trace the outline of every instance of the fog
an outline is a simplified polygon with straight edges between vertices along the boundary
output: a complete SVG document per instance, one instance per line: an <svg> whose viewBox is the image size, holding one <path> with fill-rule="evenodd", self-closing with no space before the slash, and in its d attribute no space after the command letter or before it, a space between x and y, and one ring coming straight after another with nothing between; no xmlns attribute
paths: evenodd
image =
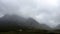
<svg viewBox="0 0 60 34"><path fill-rule="evenodd" d="M45 24L49 26L50 27L55 27L60 24L60 2L59 4L60 0L0 0L0 17L2 17L6 14L12 15L13 14L14 14L25 17L26 18L32 17L33 18L41 24Z"/></svg>

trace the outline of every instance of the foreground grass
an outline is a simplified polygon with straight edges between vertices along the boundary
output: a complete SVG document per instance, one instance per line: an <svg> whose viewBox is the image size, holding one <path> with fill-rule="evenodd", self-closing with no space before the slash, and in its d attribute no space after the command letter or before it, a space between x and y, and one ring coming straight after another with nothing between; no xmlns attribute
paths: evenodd
<svg viewBox="0 0 60 34"><path fill-rule="evenodd" d="M60 34L60 31L54 31L42 30L21 30L19 31L14 31L4 32L0 32L0 34Z"/></svg>

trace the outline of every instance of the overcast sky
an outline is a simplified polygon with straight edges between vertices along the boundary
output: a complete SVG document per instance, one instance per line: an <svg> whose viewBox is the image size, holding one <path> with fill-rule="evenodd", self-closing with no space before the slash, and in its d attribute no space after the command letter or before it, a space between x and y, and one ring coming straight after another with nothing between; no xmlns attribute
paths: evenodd
<svg viewBox="0 0 60 34"><path fill-rule="evenodd" d="M4 14L8 14L13 15L11 14L16 14L20 16L29 17L31 17L38 21L39 23L49 25L47 26L53 27L58 26L56 25L60 24L60 5L59 0L0 0L0 17L4 15Z"/></svg>

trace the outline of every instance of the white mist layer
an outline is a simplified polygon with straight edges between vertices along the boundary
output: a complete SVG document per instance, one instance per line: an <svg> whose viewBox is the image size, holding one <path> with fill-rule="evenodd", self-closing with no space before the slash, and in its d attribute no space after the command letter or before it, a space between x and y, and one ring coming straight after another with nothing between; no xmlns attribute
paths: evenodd
<svg viewBox="0 0 60 34"><path fill-rule="evenodd" d="M59 8L60 6L58 1L60 0L0 0L0 4L1 8L0 9L1 9L5 11L0 11L2 14L16 14L20 16L23 16L27 18L27 17L31 17L38 21L39 23L44 24L45 24L51 27L56 27L59 23L60 25L60 12ZM3 5L4 5L4 6L3 7ZM2 9L2 8L3 8L4 9Z"/></svg>

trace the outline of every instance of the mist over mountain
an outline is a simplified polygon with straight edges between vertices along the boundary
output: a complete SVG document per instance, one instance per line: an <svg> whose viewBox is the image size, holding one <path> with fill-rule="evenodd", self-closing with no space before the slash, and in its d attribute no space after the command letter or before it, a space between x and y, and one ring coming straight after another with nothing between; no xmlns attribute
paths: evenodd
<svg viewBox="0 0 60 34"><path fill-rule="evenodd" d="M57 26L56 26L54 30L60 30L60 24Z"/></svg>
<svg viewBox="0 0 60 34"><path fill-rule="evenodd" d="M60 1L59 0L47 0L45 1L45 0L0 0L0 21L1 23L0 24L1 26L0 27L1 27L1 31L3 28L6 28L4 30L7 29L7 27L8 27L8 30L10 28L10 29L16 29L16 27L17 27L18 30L21 27L21 28L25 28L26 27L26 28L29 28L32 29L32 28L40 29L41 28L41 29L46 29L47 28L49 31L50 27L53 28L59 25L60 24ZM12 28L14 24L14 28ZM15 27L15 26L17 26ZM2 26L2 27L1 27ZM9 27L8 26L9 26ZM19 27L19 28L18 27Z"/></svg>

